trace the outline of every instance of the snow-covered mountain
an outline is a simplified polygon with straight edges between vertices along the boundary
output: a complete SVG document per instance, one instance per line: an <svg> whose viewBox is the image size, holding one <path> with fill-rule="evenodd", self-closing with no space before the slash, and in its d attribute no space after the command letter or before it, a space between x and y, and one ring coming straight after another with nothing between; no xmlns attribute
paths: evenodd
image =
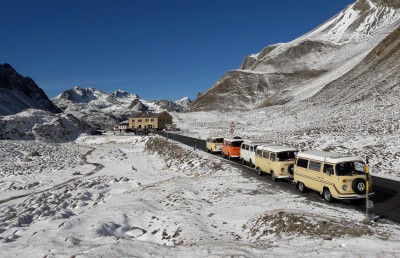
<svg viewBox="0 0 400 258"><path fill-rule="evenodd" d="M87 88L75 87L64 92L52 99L53 103L66 113L71 114L85 121L92 126L102 128L112 126L121 121L125 120L134 113L149 111L159 112L163 111L178 112L185 110L190 103L189 99L185 101L183 99L176 102L168 100L149 101L142 99L137 95L120 90L110 93L103 92L94 88Z"/></svg>
<svg viewBox="0 0 400 258"><path fill-rule="evenodd" d="M22 76L9 64L0 64L0 115L10 115L15 114L25 109L30 108L45 110L55 113L59 113L62 111L54 105L48 98L44 92L36 84L31 78Z"/></svg>
<svg viewBox="0 0 400 258"><path fill-rule="evenodd" d="M192 105L191 110L220 110L249 109L305 100L316 94L328 84L339 79L357 66L390 34L400 25L400 0L358 0L337 15L307 34L288 43L275 44L267 47L258 53L246 57L239 69L228 72L209 90L196 99Z"/></svg>

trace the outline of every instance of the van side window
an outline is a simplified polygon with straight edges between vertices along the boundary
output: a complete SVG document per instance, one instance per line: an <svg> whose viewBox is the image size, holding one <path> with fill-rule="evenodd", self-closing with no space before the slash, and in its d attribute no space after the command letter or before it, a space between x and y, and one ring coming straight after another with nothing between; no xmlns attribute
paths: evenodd
<svg viewBox="0 0 400 258"><path fill-rule="evenodd" d="M264 151L262 155L263 155L264 158L269 158L269 153L270 152Z"/></svg>
<svg viewBox="0 0 400 258"><path fill-rule="evenodd" d="M324 164L323 173L330 174L328 175L333 175L333 165L328 164Z"/></svg>
<svg viewBox="0 0 400 258"><path fill-rule="evenodd" d="M321 164L320 162L310 161L309 168L311 170L319 172L321 171Z"/></svg>
<svg viewBox="0 0 400 258"><path fill-rule="evenodd" d="M297 165L298 167L307 168L308 166L308 160L302 159L299 158L297 161Z"/></svg>
<svg viewBox="0 0 400 258"><path fill-rule="evenodd" d="M271 161L275 161L276 159L276 153L271 153L270 158Z"/></svg>
<svg viewBox="0 0 400 258"><path fill-rule="evenodd" d="M249 147L251 146L247 145L245 147L246 150L249 150Z"/></svg>
<svg viewBox="0 0 400 258"><path fill-rule="evenodd" d="M250 147L250 152L253 152L253 146Z"/></svg>
<svg viewBox="0 0 400 258"><path fill-rule="evenodd" d="M261 157L262 155L262 150L261 149L257 149L256 151L256 155Z"/></svg>
<svg viewBox="0 0 400 258"><path fill-rule="evenodd" d="M244 151L245 147L245 144L242 144L241 146L241 150L242 148Z"/></svg>

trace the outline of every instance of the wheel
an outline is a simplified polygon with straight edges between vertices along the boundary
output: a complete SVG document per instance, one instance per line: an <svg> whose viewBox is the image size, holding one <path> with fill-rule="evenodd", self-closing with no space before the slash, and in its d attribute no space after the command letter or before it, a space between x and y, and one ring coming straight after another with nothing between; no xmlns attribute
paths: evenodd
<svg viewBox="0 0 400 258"><path fill-rule="evenodd" d="M366 193L366 181L364 179L360 178L356 178L353 182L352 184L352 188L354 192L361 195Z"/></svg>
<svg viewBox="0 0 400 258"><path fill-rule="evenodd" d="M263 174L263 173L260 167L258 167L257 170L259 176L262 176Z"/></svg>
<svg viewBox="0 0 400 258"><path fill-rule="evenodd" d="M246 162L242 157L241 162L243 165L246 165Z"/></svg>
<svg viewBox="0 0 400 258"><path fill-rule="evenodd" d="M294 174L294 165L292 164L288 166L288 171L291 176L295 175Z"/></svg>
<svg viewBox="0 0 400 258"><path fill-rule="evenodd" d="M224 153L223 155L224 159L227 159L227 155Z"/></svg>
<svg viewBox="0 0 400 258"><path fill-rule="evenodd" d="M231 160L231 157L229 153L228 155L228 159Z"/></svg>
<svg viewBox="0 0 400 258"><path fill-rule="evenodd" d="M277 177L275 175L273 171L271 171L271 177L272 181L275 181L273 182L277 181Z"/></svg>
<svg viewBox="0 0 400 258"><path fill-rule="evenodd" d="M209 153L210 153L210 151L207 147L206 149L206 152Z"/></svg>
<svg viewBox="0 0 400 258"><path fill-rule="evenodd" d="M324 188L323 191L323 196L326 201L330 203L331 202L333 201L333 197L332 197L329 189L328 188Z"/></svg>
<svg viewBox="0 0 400 258"><path fill-rule="evenodd" d="M302 182L298 182L298 188L300 192L305 193L306 192L306 188L304 184Z"/></svg>

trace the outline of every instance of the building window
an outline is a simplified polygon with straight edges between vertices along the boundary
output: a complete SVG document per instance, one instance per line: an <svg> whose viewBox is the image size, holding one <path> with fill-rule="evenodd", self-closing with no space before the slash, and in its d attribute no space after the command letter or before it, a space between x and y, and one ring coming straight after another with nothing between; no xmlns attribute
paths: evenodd
<svg viewBox="0 0 400 258"><path fill-rule="evenodd" d="M142 122L142 119L138 119L138 122Z"/></svg>
<svg viewBox="0 0 400 258"><path fill-rule="evenodd" d="M148 120L150 119L145 119L146 122L150 121Z"/></svg>
<svg viewBox="0 0 400 258"><path fill-rule="evenodd" d="M135 119L131 119L131 122L135 122Z"/></svg>
<svg viewBox="0 0 400 258"><path fill-rule="evenodd" d="M154 122L154 119L151 119L151 122Z"/></svg>

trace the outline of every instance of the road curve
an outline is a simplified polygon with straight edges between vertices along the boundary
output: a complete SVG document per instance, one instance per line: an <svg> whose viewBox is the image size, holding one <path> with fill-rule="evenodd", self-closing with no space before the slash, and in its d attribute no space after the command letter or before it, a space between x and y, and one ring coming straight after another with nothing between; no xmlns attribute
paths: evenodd
<svg viewBox="0 0 400 258"><path fill-rule="evenodd" d="M374 205L372 212L375 216L393 221L393 222L400 223L400 181L392 180L375 176L372 176L373 188L375 195L373 198ZM169 132L165 132L155 131L154 133L162 136L169 140L176 141L187 145L199 150L206 151L206 141L202 139L198 139ZM238 159L234 165L241 167L246 174L246 176L257 177L257 175L254 170L248 167L241 165ZM278 183L280 187L287 189L289 191L295 191L293 186L294 185L287 181L279 181ZM362 211L365 210L365 204L350 204L354 209ZM307 197L313 199L313 201L323 201L318 195L308 194ZM344 206L349 207L349 204L338 202L332 205ZM268 180L267 177L259 177L260 180Z"/></svg>

